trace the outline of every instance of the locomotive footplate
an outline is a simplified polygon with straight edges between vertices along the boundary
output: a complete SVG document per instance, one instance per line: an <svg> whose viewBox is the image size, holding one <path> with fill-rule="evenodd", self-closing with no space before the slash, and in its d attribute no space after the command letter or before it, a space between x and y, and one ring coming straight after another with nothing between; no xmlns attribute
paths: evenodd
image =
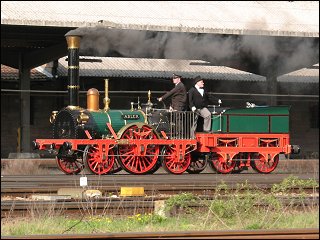
<svg viewBox="0 0 320 240"><path fill-rule="evenodd" d="M166 139L38 139L32 143L34 148L40 150L46 150L55 152L58 166L65 174L79 174L85 167L95 174L102 174L113 173L123 169L132 174L146 174L153 173L158 170L161 165L165 166L166 171L176 174L180 174L187 170L191 161L191 153L197 149L197 143L195 139L174 139L170 140Z"/></svg>
<svg viewBox="0 0 320 240"><path fill-rule="evenodd" d="M134 147L135 150L134 153L137 156L145 156L147 148L158 146L175 146L176 150L179 154L183 156L197 149L197 143L196 139L174 139L170 140L166 139L36 139L33 143L34 150L46 150L50 151L54 150L58 150L62 147L71 150L75 151L79 150L88 145L94 145L108 149L120 146L127 146Z"/></svg>

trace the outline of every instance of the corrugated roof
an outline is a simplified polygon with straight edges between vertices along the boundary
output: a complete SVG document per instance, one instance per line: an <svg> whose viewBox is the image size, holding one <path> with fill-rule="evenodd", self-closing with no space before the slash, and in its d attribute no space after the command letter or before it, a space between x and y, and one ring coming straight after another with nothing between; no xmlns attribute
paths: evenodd
<svg viewBox="0 0 320 240"><path fill-rule="evenodd" d="M200 60L187 60L165 59L130 58L100 57L86 57L86 62L80 61L80 76L83 77L87 76L94 77L117 77L140 78L171 78L173 73L179 74L184 78L188 79L188 78L192 79L198 75L205 79L225 80L248 81L266 81L266 77L223 66L213 66L208 62ZM65 57L59 59L58 75L67 76L68 63ZM92 60L92 62L88 62L88 58Z"/></svg>
<svg viewBox="0 0 320 240"><path fill-rule="evenodd" d="M314 65L310 68L304 68L278 77L278 82L296 82L315 83L319 83L319 63Z"/></svg>
<svg viewBox="0 0 320 240"><path fill-rule="evenodd" d="M201 75L203 79L222 80L247 81L266 81L266 77L258 75L223 66L213 66L208 62L200 60L186 60L164 59L127 58L101 57L86 57L86 62L80 61L80 77L115 77L138 78L160 78L164 79L171 78L173 73L180 74L186 79L192 79L197 75ZM319 63L309 68L304 68L278 77L278 82L319 83ZM52 78L51 69L51 63L37 67L31 70L31 79L43 79ZM1 64L1 79L19 80L18 70L5 65ZM67 57L59 58L58 72L58 76L67 76L68 72L67 70L68 66Z"/></svg>
<svg viewBox="0 0 320 240"><path fill-rule="evenodd" d="M1 79L12 80L18 80L19 78L19 70L5 65L1 64ZM44 71L44 69L40 67L32 69L31 68L30 78L33 79L47 79L48 77L52 77L52 74L46 71Z"/></svg>
<svg viewBox="0 0 320 240"><path fill-rule="evenodd" d="M48 26L79 27L89 27L102 26L126 29L183 32L261 35L287 36L319 37L319 1L115 1L1 1L1 24Z"/></svg>

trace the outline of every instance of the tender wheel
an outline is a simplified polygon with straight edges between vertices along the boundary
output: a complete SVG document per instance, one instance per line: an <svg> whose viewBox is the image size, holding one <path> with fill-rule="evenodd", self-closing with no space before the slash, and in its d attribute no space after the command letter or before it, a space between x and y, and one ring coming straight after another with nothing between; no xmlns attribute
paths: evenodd
<svg viewBox="0 0 320 240"><path fill-rule="evenodd" d="M233 174L237 174L242 172L243 171L248 169L248 167L247 166L243 166L248 160L248 154L244 153L240 153L236 155L233 159L236 163L234 168L231 173Z"/></svg>
<svg viewBox="0 0 320 240"><path fill-rule="evenodd" d="M215 154L214 156L213 154L211 161L210 159L209 163L213 170L217 172L218 173L226 174L232 172L236 164L236 162L231 159L225 159L219 154Z"/></svg>
<svg viewBox="0 0 320 240"><path fill-rule="evenodd" d="M109 149L108 153L107 154L103 154L103 153L99 151L99 146L97 145L89 145L85 148L84 153L84 161L87 168L89 168L92 173L99 175L106 174L113 168L115 160L114 153L113 149Z"/></svg>
<svg viewBox="0 0 320 240"><path fill-rule="evenodd" d="M240 167L240 162L236 162L236 164L234 168L231 173L233 174L237 174L242 172L242 171L246 169L245 167Z"/></svg>
<svg viewBox="0 0 320 240"><path fill-rule="evenodd" d="M279 154L274 156L274 158L267 159L261 154L259 154L257 159L251 162L252 166L253 169L260 173L270 173L273 171L274 171L278 164L279 160Z"/></svg>
<svg viewBox="0 0 320 240"><path fill-rule="evenodd" d="M62 147L60 147L59 152L56 157L57 164L60 170L69 175L75 174L74 175L78 174L83 170L84 166L82 156L78 155L78 153L70 150L66 150Z"/></svg>
<svg viewBox="0 0 320 240"><path fill-rule="evenodd" d="M191 153L192 159L189 166L186 170L189 174L198 174L202 172L206 167L208 162L206 156L200 156L192 154Z"/></svg>
<svg viewBox="0 0 320 240"><path fill-rule="evenodd" d="M162 165L166 172L176 174L181 174L187 170L190 164L191 160L191 154L189 153L184 156L184 158L180 159L179 158L179 154L177 153L176 146L165 146L163 150L163 154Z"/></svg>
<svg viewBox="0 0 320 240"><path fill-rule="evenodd" d="M141 148L141 146L123 144L123 145L120 144L118 148L119 158L119 163L124 170L130 173L135 174L143 174L152 173L157 162L160 150L159 145L155 145L151 144L147 145L144 156L136 156L137 147ZM120 139L156 139L159 137L154 130L150 126L140 123L135 123L128 126L124 129L119 131L120 135Z"/></svg>

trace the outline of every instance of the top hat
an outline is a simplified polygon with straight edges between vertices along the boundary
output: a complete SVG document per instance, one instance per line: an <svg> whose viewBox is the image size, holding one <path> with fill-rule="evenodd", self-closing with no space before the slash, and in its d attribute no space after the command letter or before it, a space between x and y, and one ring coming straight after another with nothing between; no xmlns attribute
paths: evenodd
<svg viewBox="0 0 320 240"><path fill-rule="evenodd" d="M199 75L195 77L194 80L194 84L195 84L200 81L203 80L200 75Z"/></svg>
<svg viewBox="0 0 320 240"><path fill-rule="evenodd" d="M176 74L173 74L173 78L172 76L173 79L177 78L181 78L181 76Z"/></svg>

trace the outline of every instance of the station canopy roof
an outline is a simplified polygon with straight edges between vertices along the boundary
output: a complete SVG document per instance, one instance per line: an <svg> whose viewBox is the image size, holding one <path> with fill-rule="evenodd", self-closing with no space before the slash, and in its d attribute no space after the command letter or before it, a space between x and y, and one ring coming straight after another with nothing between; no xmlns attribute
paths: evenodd
<svg viewBox="0 0 320 240"><path fill-rule="evenodd" d="M266 81L266 77L224 66L214 66L210 63L205 61L199 60L160 59L153 59L139 58L135 59L131 58L97 57L86 57L82 56L80 59L80 77L96 77L135 78L146 78L167 79L171 78L173 73L179 74L185 79L192 79L199 74L203 79L214 80L249 81L258 82L262 82ZM282 82L319 83L319 63L315 65L282 75L277 78L278 82ZM52 63L48 63L37 67L31 70L30 79L42 80L53 78L52 71ZM18 80L18 70L1 64L1 80ZM57 71L58 77L67 77L68 71L68 66L67 57L59 58Z"/></svg>
<svg viewBox="0 0 320 240"><path fill-rule="evenodd" d="M208 62L200 60L186 60L168 59L124 58L102 57L81 57L79 65L80 65L79 73L80 77L101 77L106 78L110 77L121 78L145 78L170 79L173 73L181 75L185 79L192 79L200 74L203 79L220 80L247 81L266 81L266 77L228 67L222 66L213 66ZM49 79L54 77L52 74L52 62L38 67L31 70L30 79ZM1 64L1 78L4 80L18 80L18 70ZM67 77L68 73L68 64L67 57L59 58L57 72L58 77Z"/></svg>
<svg viewBox="0 0 320 240"><path fill-rule="evenodd" d="M185 79L192 79L200 74L203 79L222 80L251 81L265 81L266 77L223 66L213 66L208 62L200 60L189 60L167 59L127 58L97 57L87 57L85 58L80 58L80 76L95 77L116 77L139 78L171 78L173 73L181 75ZM67 76L68 72L68 63L64 57L59 59L58 75Z"/></svg>
<svg viewBox="0 0 320 240"><path fill-rule="evenodd" d="M282 75L277 78L278 80L278 82L293 82L312 83L318 83L319 85L319 63L307 68L303 68L299 70L291 72L287 74Z"/></svg>
<svg viewBox="0 0 320 240"><path fill-rule="evenodd" d="M8 80L10 81L15 80L19 80L19 73L18 69L12 68L8 66L1 64L1 80ZM44 81L48 79L53 77L51 73L41 66L39 66L39 67L31 69L30 73L30 77L31 79L44 80Z"/></svg>
<svg viewBox="0 0 320 240"><path fill-rule="evenodd" d="M199 59L211 63L211 66L224 66L248 73L253 73L259 76L281 75L307 67L319 62L319 1L314 1L1 1L1 63L14 68L19 68L19 59L21 55L25 68L32 68L59 59L67 54L65 34L82 34L80 54L93 56L110 57L140 58L143 62L145 58L156 59L182 59L186 60ZM203 69L204 75L208 69Z"/></svg>
<svg viewBox="0 0 320 240"><path fill-rule="evenodd" d="M89 27L104 26L110 28L142 30L182 32L251 35L319 37L319 1L60 1L1 1L1 24L67 27Z"/></svg>

